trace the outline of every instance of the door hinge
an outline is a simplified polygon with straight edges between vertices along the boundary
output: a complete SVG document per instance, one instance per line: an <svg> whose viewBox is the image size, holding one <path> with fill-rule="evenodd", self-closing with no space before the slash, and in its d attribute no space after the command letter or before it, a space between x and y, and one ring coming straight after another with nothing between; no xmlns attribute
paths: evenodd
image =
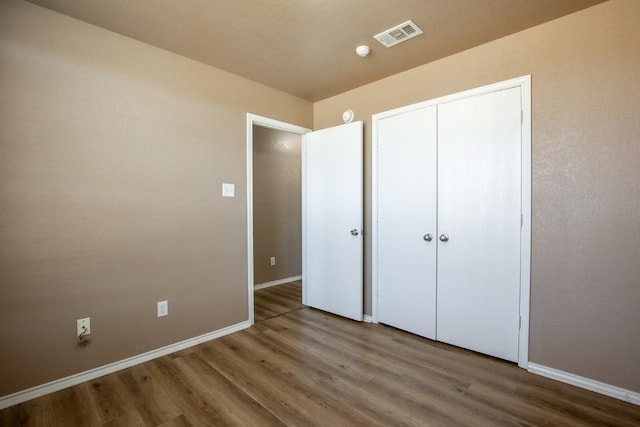
<svg viewBox="0 0 640 427"><path fill-rule="evenodd" d="M521 229L523 226L523 214L521 214Z"/></svg>
<svg viewBox="0 0 640 427"><path fill-rule="evenodd" d="M521 115L520 120L521 118L521 124L523 124L524 118L524 114L522 109L521 111Z"/></svg>
<svg viewBox="0 0 640 427"><path fill-rule="evenodd" d="M519 329L521 329L521 316L519 316Z"/></svg>

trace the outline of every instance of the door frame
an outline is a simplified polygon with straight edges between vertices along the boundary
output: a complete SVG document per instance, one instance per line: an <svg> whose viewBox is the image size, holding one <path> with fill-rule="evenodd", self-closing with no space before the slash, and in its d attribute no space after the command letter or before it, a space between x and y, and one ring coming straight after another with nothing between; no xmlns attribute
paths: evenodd
<svg viewBox="0 0 640 427"><path fill-rule="evenodd" d="M248 262L247 269L248 297L248 318L250 326L254 324L254 253L253 228L253 125L271 129L279 130L299 135L303 135L312 131L310 129L269 118L250 113L247 113L246 136L246 144L247 194L247 258ZM304 295L305 289L305 281L303 276L302 285ZM305 187L302 185L302 198L304 198ZM304 248L302 248L303 253L302 256L304 260ZM304 210L302 213L304 219Z"/></svg>
<svg viewBox="0 0 640 427"><path fill-rule="evenodd" d="M379 120L411 111L465 98L512 88L520 88L522 99L522 114L521 141L522 147L521 170L521 207L522 221L520 247L520 321L518 359L518 365L526 370L528 366L530 295L531 247L531 74L448 95L372 115L372 140L373 144L372 161L372 214L373 218L372 237L372 322L378 323L378 209L379 204L378 193L378 124Z"/></svg>

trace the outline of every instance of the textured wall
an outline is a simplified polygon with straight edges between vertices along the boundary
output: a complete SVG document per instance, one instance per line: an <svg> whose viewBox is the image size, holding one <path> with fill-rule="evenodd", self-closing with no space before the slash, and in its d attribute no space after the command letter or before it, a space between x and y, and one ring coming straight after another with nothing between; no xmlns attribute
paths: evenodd
<svg viewBox="0 0 640 427"><path fill-rule="evenodd" d="M246 112L251 112L311 128L312 104L289 95L18 0L0 1L0 282L0 396L122 359L247 320L246 187ZM88 316L92 322L91 344L83 349L76 346L75 319ZM236 183L236 198L221 198L221 182ZM156 301L169 300L169 317L156 318Z"/></svg>
<svg viewBox="0 0 640 427"><path fill-rule="evenodd" d="M637 216L640 211L640 119L640 81L637 76L640 65L640 2L633 0L614 0L560 19L379 81L314 104L314 128L319 129L339 124L341 112L351 107L365 123L365 175L366 237L371 232L371 114L526 74L532 74L532 131L533 193L530 352L530 361L640 392L640 325L640 223ZM366 241L365 300L367 312L371 306L371 241Z"/></svg>
<svg viewBox="0 0 640 427"><path fill-rule="evenodd" d="M284 131L254 126L253 131L253 205L254 283L258 284L300 275L302 267L301 262L302 249L301 242L301 136ZM276 256L276 266L269 265L271 256Z"/></svg>

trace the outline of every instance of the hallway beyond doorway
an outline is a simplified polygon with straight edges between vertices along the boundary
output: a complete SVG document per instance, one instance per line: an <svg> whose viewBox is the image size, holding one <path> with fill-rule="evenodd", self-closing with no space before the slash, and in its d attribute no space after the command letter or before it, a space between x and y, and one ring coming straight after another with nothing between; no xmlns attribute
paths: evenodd
<svg viewBox="0 0 640 427"><path fill-rule="evenodd" d="M298 280L292 282L261 289L255 291L254 296L254 321L256 323L284 314L297 310L303 307L302 300L302 281Z"/></svg>

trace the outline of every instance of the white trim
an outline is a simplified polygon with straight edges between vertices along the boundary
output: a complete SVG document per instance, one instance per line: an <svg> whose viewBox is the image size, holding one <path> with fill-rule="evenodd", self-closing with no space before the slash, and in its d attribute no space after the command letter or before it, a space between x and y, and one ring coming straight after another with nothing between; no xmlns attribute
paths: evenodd
<svg viewBox="0 0 640 427"><path fill-rule="evenodd" d="M378 239L378 205L379 207L378 193L378 123L384 113L372 114L372 163L371 167L372 185L371 196L372 200L371 211L372 218L371 235L371 300L371 315L372 323L378 323L378 247L377 243Z"/></svg>
<svg viewBox="0 0 640 427"><path fill-rule="evenodd" d="M302 304L306 306L307 304L307 290L306 286L307 282L307 255L305 242L307 241L307 213L306 190L307 185L306 180L306 176L304 172L307 168L306 146L307 144L306 137L304 134L301 139L301 216L302 214L301 223L302 256L301 258L302 264L301 268L302 272Z"/></svg>
<svg viewBox="0 0 640 427"><path fill-rule="evenodd" d="M640 405L640 393L618 387L591 379L566 372L534 363L529 363L527 368L529 372L582 388L628 402L636 405Z"/></svg>
<svg viewBox="0 0 640 427"><path fill-rule="evenodd" d="M373 323L378 323L378 231L377 227L378 219L378 160L378 122L383 119L404 113L461 99L511 88L521 87L523 117L522 130L522 175L521 212L523 216L523 225L521 229L521 251L520 264L521 268L520 289L520 307L521 325L519 337L518 366L527 370L528 362L529 328L530 282L531 232L531 74L520 77L460 92L379 113L372 115L372 224L372 319Z"/></svg>
<svg viewBox="0 0 640 427"><path fill-rule="evenodd" d="M521 273L520 282L520 326L518 360L518 366L524 369L528 367L530 300L531 252L531 202L532 198L531 189L531 159L532 155L531 142L531 75L515 79L519 83L521 90L522 113L521 164L521 210L522 218L520 256Z"/></svg>
<svg viewBox="0 0 640 427"><path fill-rule="evenodd" d="M173 344L135 356L106 365L37 386L5 396L0 398L0 410L79 384L124 369L197 345L223 336L251 327L250 323L247 320L221 329Z"/></svg>
<svg viewBox="0 0 640 427"><path fill-rule="evenodd" d="M257 115L251 113L247 113L246 141L247 197L247 258L248 262L247 269L248 293L248 320L250 325L254 325L254 279L253 256L253 125L284 131L296 134L303 135L311 130L306 128L269 118ZM305 282L303 279L303 301L305 293ZM303 251L303 276L304 278L304 249ZM303 219L304 217L304 205L303 207Z"/></svg>
<svg viewBox="0 0 640 427"><path fill-rule="evenodd" d="M531 74L503 81L459 92L428 100L390 110L371 115L373 121L382 119L428 107L446 103L466 98L516 87L523 87L528 81L530 86Z"/></svg>
<svg viewBox="0 0 640 427"><path fill-rule="evenodd" d="M373 321L372 316L364 314L363 313L362 321L366 323L373 323Z"/></svg>
<svg viewBox="0 0 640 427"><path fill-rule="evenodd" d="M302 275L297 275L299 276L295 276L287 278L261 283L263 284L257 284L254 286L254 290L258 290L270 287L288 283L300 280L302 280Z"/></svg>

